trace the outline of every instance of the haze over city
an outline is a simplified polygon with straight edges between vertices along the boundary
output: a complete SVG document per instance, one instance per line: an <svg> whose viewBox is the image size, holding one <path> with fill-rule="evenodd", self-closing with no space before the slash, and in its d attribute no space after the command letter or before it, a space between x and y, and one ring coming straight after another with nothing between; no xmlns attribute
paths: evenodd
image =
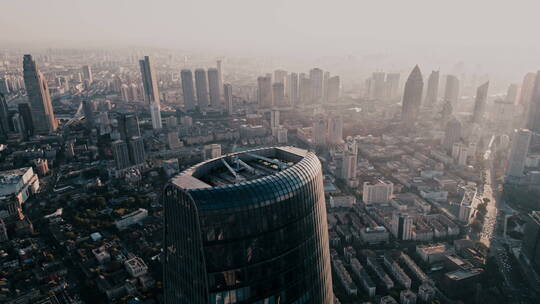
<svg viewBox="0 0 540 304"><path fill-rule="evenodd" d="M137 0L51 1L0 1L0 294L0 302L10 304L354 304L363 303L386 304L537 304L540 297L540 41L536 37L540 5L533 1L439 0L379 1Z"/></svg>
<svg viewBox="0 0 540 304"><path fill-rule="evenodd" d="M312 1L308 0L288 1L282 0L269 2L244 0L225 1L191 0L184 1L164 0L153 1L151 5L146 1L137 0L104 1L71 1L67 0L37 1L28 0L16 1L3 0L2 10L9 13L0 18L0 26L4 29L2 39L4 46L60 47L153 47L178 48L187 51L220 52L227 55L276 56L282 64L301 58L321 58L327 56L351 56L380 55L379 68L399 68L417 63L433 68L450 68L458 62L465 62L471 69L483 73L489 73L509 81L521 75L531 64L539 65L540 42L533 38L540 23L535 13L540 7L537 1L525 0L516 2L480 0L433 1L427 0L397 1Z"/></svg>

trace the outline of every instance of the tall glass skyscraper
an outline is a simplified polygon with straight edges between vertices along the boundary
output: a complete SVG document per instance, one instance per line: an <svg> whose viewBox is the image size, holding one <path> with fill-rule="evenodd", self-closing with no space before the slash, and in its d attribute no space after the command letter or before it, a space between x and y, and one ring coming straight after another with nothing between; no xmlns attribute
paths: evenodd
<svg viewBox="0 0 540 304"><path fill-rule="evenodd" d="M326 213L321 165L315 153L291 147L279 147L254 150L232 154L206 161L186 170L172 180L162 193L165 210L164 279L165 297L166 303L206 304L211 303L298 303L331 304L333 300Z"/></svg>
<svg viewBox="0 0 540 304"><path fill-rule="evenodd" d="M24 55L23 62L24 80L29 102L31 106L34 127L36 132L41 133L55 132L58 126L53 110L51 98L46 80L38 68L31 55Z"/></svg>

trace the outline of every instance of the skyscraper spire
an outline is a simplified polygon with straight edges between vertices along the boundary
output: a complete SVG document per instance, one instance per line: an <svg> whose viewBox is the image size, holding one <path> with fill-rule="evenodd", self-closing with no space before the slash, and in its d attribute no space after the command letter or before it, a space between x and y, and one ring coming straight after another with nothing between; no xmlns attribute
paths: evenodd
<svg viewBox="0 0 540 304"><path fill-rule="evenodd" d="M420 69L417 64L413 69L408 78L406 82L403 95L402 110L402 121L405 125L409 127L413 126L417 119L421 103L422 98L423 84L423 80L422 75Z"/></svg>

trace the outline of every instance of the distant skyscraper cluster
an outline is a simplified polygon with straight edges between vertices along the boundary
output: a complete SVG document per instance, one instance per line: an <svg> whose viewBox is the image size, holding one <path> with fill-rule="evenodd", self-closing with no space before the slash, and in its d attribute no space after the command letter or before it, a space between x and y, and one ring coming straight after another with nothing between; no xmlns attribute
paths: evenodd
<svg viewBox="0 0 540 304"><path fill-rule="evenodd" d="M319 104L336 103L340 96L341 85L339 76L330 76L330 72L325 72L318 68L310 70L309 77L304 73L289 73L284 70L278 70L274 71L274 75L268 74L257 78L258 93L258 103L261 108L265 108L294 106L302 104Z"/></svg>
<svg viewBox="0 0 540 304"><path fill-rule="evenodd" d="M366 80L365 85L365 97L370 100L391 100L395 99L399 97L399 93L400 73L394 73L374 72L371 77Z"/></svg>
<svg viewBox="0 0 540 304"><path fill-rule="evenodd" d="M209 110L223 110L227 111L227 105L224 99L224 87L222 73L222 64L221 60L217 60L217 68L210 68L207 70L199 68L194 71L194 76L191 70L187 69L182 69L181 74L182 92L184 103L184 108L188 111L198 110L202 112L205 112ZM231 103L232 101L232 90L231 92ZM193 82L193 76L195 80Z"/></svg>
<svg viewBox="0 0 540 304"><path fill-rule="evenodd" d="M118 121L118 130L120 134L120 139L113 142L112 147L113 155L117 169L121 170L144 163L146 159L146 155L143 138L141 137L138 118L135 114L120 114L117 119Z"/></svg>

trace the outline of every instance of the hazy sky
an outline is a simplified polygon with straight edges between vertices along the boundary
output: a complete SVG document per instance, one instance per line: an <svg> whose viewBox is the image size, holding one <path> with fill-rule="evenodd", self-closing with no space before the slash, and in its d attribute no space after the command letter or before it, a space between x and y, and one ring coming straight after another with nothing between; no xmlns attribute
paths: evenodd
<svg viewBox="0 0 540 304"><path fill-rule="evenodd" d="M0 0L1 15L0 22L0 45L34 44L47 47L62 46L80 46L131 45L204 49L220 51L238 51L243 53L280 55L307 52L312 55L346 55L361 52L396 53L408 58L432 56L454 60L469 60L485 64L496 63L507 68L531 66L532 71L540 66L540 42L538 38L540 1L536 0L319 0L81 0Z"/></svg>

